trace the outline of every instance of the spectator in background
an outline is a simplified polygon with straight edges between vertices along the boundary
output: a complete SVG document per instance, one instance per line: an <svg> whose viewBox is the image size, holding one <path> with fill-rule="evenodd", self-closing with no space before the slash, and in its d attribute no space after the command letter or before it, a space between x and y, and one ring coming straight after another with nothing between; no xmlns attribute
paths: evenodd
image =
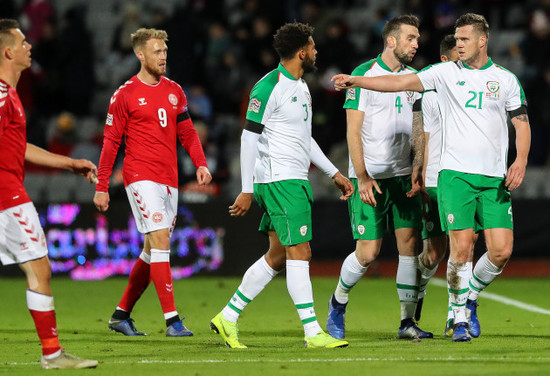
<svg viewBox="0 0 550 376"><path fill-rule="evenodd" d="M49 0L25 0L23 6L23 13L21 17L21 22L27 39L32 45L41 39L45 24L53 17L54 11L53 7Z"/></svg>
<svg viewBox="0 0 550 376"><path fill-rule="evenodd" d="M59 68L63 73L63 79L60 83L60 101L63 105L65 110L69 111L78 116L87 115L89 112L89 106L94 90L95 85L93 44L91 35L86 27L86 7L83 5L77 5L67 10L63 18L63 25L59 37Z"/></svg>

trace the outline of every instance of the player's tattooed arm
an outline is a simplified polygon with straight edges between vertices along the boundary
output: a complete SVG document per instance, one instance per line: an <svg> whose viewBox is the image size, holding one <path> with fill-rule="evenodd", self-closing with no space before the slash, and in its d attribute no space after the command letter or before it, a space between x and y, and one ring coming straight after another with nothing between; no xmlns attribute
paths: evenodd
<svg viewBox="0 0 550 376"><path fill-rule="evenodd" d="M516 116L512 119L517 119L519 121L525 122L529 122L528 115L526 114L521 114Z"/></svg>
<svg viewBox="0 0 550 376"><path fill-rule="evenodd" d="M413 114L412 137L412 142L411 142L413 161L412 163L413 167L418 167L422 168L424 163L425 142L425 138L422 119L422 111L414 111Z"/></svg>

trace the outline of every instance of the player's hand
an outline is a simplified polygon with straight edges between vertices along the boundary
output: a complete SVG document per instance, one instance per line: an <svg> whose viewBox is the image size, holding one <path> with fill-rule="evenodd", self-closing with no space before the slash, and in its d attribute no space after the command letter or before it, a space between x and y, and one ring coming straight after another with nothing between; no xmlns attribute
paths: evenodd
<svg viewBox="0 0 550 376"><path fill-rule="evenodd" d="M413 170L411 177L411 181L412 185L411 190L406 193L406 197L410 198L415 196L420 193L424 188L424 183L422 173L422 168L420 167L414 167Z"/></svg>
<svg viewBox="0 0 550 376"><path fill-rule="evenodd" d="M69 167L69 171L73 173L78 175L85 176L88 181L92 184L98 184L97 173L97 167L91 161L84 159L73 159Z"/></svg>
<svg viewBox="0 0 550 376"><path fill-rule="evenodd" d="M378 185L376 181L366 174L366 177L358 178L358 189L361 200L368 205L373 206L371 207L376 207L377 204L373 189L380 194L382 194L382 192Z"/></svg>
<svg viewBox="0 0 550 376"><path fill-rule="evenodd" d="M353 82L352 84L353 79L352 76L344 74L340 74L336 75L331 78L331 82L334 82L334 86L336 91L339 91L353 87Z"/></svg>
<svg viewBox="0 0 550 376"><path fill-rule="evenodd" d="M337 172L332 178L334 183L342 193L343 194L339 197L340 199L341 200L348 200L354 192L353 184L344 176L339 172Z"/></svg>
<svg viewBox="0 0 550 376"><path fill-rule="evenodd" d="M251 193L245 193L241 192L236 199L233 205L229 206L229 214L234 217L239 216L244 216L248 211L250 207L252 202L252 198L253 194Z"/></svg>
<svg viewBox="0 0 550 376"><path fill-rule="evenodd" d="M207 167L203 166L202 166L198 168L196 172L197 182L200 185L206 185L210 183L212 179L212 177Z"/></svg>
<svg viewBox="0 0 550 376"><path fill-rule="evenodd" d="M94 196L94 197L93 201L97 209L101 212L106 212L109 207L110 198L108 192L96 192Z"/></svg>
<svg viewBox="0 0 550 376"><path fill-rule="evenodd" d="M512 165L509 168L506 176L505 185L510 192L518 188L522 183L524 178L527 164L527 160L522 160L516 159Z"/></svg>

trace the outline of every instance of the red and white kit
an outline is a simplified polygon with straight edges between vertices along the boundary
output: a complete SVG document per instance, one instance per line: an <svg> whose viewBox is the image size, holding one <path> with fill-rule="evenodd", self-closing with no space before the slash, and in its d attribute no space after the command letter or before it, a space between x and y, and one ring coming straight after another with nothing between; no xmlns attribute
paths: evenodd
<svg viewBox="0 0 550 376"><path fill-rule="evenodd" d="M47 255L46 240L36 211L23 185L24 177L24 161L26 146L26 119L24 110L16 90L0 79L0 232L0 261L5 265L24 262L39 258Z"/></svg>
<svg viewBox="0 0 550 376"><path fill-rule="evenodd" d="M207 165L203 150L187 109L187 102L184 92L178 84L163 76L157 85L146 84L134 76L117 90L111 98L104 131L104 143L99 165L96 191L107 192L113 165L123 136L126 144L123 166L123 178L139 231L148 232L162 228L170 228L176 211L177 199L172 201L173 191L177 198L177 184L178 180L176 143L178 138L189 154L196 168ZM140 205L136 203L136 190L129 187L132 183L148 181L164 186L158 189L151 188L152 191L163 192L160 199L148 191L137 192L141 196ZM166 208L167 203L173 203L173 208ZM147 206L147 211L141 210L143 206Z"/></svg>

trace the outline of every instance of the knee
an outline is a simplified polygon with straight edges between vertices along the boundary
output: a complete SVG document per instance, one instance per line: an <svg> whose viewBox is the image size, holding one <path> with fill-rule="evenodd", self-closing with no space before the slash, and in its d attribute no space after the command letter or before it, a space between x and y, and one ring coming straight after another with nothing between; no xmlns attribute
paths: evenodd
<svg viewBox="0 0 550 376"><path fill-rule="evenodd" d="M275 254L271 253L268 251L265 255L265 257L266 261L271 268L276 271L281 271L286 265L286 256L283 252L283 254Z"/></svg>
<svg viewBox="0 0 550 376"><path fill-rule="evenodd" d="M488 255L489 259L494 265L498 267L502 267L507 263L511 256L512 252L512 247L511 245L509 246L504 246L497 250L490 251Z"/></svg>
<svg viewBox="0 0 550 376"><path fill-rule="evenodd" d="M170 236L169 232L167 229L163 230L154 231L148 234L151 247L155 249L166 250L170 249Z"/></svg>
<svg viewBox="0 0 550 376"><path fill-rule="evenodd" d="M358 243L357 248L355 252L356 257L360 264L364 267L370 264L374 261L375 261L380 251L380 249L364 246Z"/></svg>

